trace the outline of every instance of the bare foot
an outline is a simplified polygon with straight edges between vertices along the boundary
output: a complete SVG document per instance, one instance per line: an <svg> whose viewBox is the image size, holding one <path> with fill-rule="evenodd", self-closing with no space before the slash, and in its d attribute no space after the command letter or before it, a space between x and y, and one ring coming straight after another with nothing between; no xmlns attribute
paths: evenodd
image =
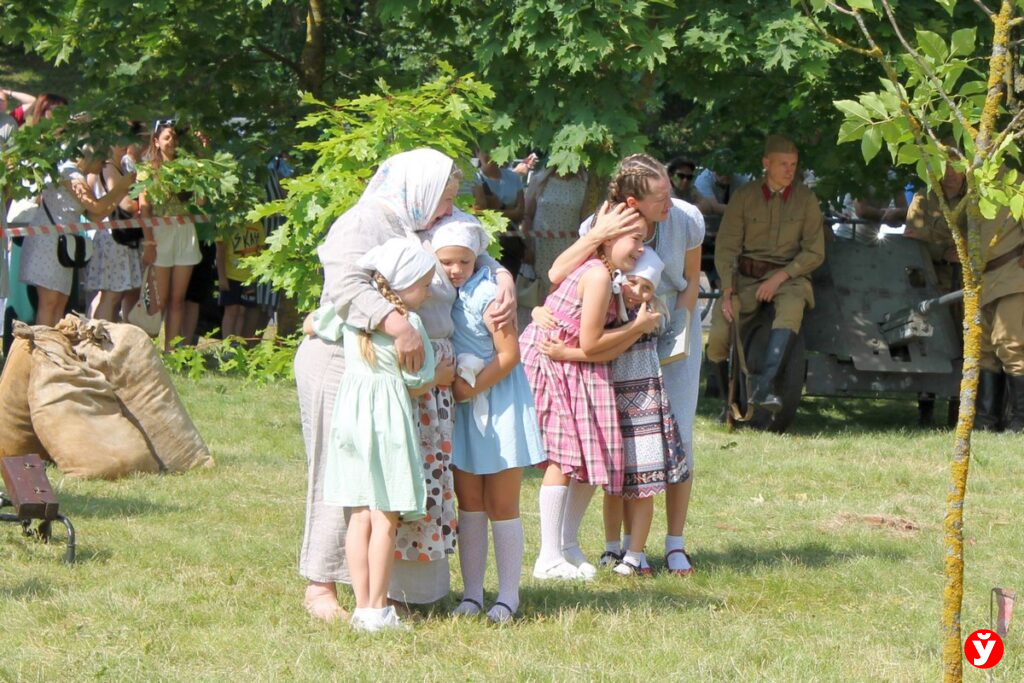
<svg viewBox="0 0 1024 683"><path fill-rule="evenodd" d="M329 623L339 619L348 620L348 613L338 603L334 584L326 583L310 582L306 590L303 603L304 607L311 616Z"/></svg>

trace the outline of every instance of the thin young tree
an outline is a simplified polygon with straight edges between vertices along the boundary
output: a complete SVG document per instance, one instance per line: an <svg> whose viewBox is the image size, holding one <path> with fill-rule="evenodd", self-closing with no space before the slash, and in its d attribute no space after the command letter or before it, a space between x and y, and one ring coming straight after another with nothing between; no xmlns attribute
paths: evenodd
<svg viewBox="0 0 1024 683"><path fill-rule="evenodd" d="M1024 22L1024 1L1002 0L993 8L983 0L958 5L957 0L935 0L949 15L952 32L948 41L937 33L910 25L891 0L798 0L825 40L877 63L881 69L880 90L860 94L857 100L836 100L835 105L844 115L839 142L859 141L866 162L886 147L895 165L914 165L917 174L932 190L937 190L947 165L966 175L966 189L959 201L949 202L941 191L934 192L953 237L963 272L964 298L964 353L959 412L949 476L944 524L945 576L942 619L944 680L962 681L961 608L964 590L963 524L982 339L981 301L989 250L1008 226L1016 226L1024 213L1024 193L1018 180L1019 141L1024 134L1024 109L1013 92L1014 56L1013 29ZM999 225L992 240L981 237L992 234L993 220Z"/></svg>

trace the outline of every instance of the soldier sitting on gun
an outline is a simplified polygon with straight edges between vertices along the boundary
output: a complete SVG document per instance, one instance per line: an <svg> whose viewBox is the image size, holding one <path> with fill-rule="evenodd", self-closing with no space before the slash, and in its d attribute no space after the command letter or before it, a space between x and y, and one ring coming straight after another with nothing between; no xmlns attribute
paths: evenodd
<svg viewBox="0 0 1024 683"><path fill-rule="evenodd" d="M809 274L824 261L824 237L821 211L818 200L810 189L794 182L798 161L798 151L793 142L784 136L772 135L767 138L762 162L765 172L764 181L748 183L734 194L722 218L715 251L715 263L722 280L722 296L716 305L707 348L707 359L716 364L721 386L725 387L730 339L730 324L735 320L741 327L755 315L763 304L774 303L775 315L759 376L755 377L750 403L773 412L780 410L782 403L775 386L777 376L793 340L800 329L805 307L815 305ZM733 267L738 263L738 278L733 278Z"/></svg>

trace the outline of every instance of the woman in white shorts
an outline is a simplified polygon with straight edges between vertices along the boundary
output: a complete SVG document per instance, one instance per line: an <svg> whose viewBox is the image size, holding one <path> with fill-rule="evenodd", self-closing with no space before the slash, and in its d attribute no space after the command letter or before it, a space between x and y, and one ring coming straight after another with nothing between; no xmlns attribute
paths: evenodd
<svg viewBox="0 0 1024 683"><path fill-rule="evenodd" d="M143 227L144 236L142 261L144 267L152 264L159 302L150 301L150 312L165 311L164 345L165 351L169 351L173 338L181 336L185 307L185 296L194 266L202 260L194 224L182 225ZM172 119L156 122L149 148L143 157L157 170L162 162L174 160L176 151L177 136ZM144 191L139 198L140 210L142 217L187 215L186 207L176 200L160 206L153 206Z"/></svg>
<svg viewBox="0 0 1024 683"><path fill-rule="evenodd" d="M59 176L57 181L44 187L37 216L51 224L76 223L84 212L90 220L103 220L131 188L131 179L126 177L114 182L107 193L100 199L96 198L86 182L86 174L98 172L103 164L102 154L61 163L57 169ZM59 236L55 233L25 236L19 274L22 281L37 288L38 296L36 324L55 325L63 316L73 284L74 269L60 265L57 254Z"/></svg>

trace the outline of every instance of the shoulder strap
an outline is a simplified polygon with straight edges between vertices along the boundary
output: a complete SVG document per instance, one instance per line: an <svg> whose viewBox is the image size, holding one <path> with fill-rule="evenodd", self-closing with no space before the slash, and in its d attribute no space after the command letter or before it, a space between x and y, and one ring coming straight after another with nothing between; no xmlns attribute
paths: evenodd
<svg viewBox="0 0 1024 683"><path fill-rule="evenodd" d="M52 226L57 224L56 223L52 216L52 215L47 206L45 200L45 198L41 198L41 203L48 218Z"/></svg>

